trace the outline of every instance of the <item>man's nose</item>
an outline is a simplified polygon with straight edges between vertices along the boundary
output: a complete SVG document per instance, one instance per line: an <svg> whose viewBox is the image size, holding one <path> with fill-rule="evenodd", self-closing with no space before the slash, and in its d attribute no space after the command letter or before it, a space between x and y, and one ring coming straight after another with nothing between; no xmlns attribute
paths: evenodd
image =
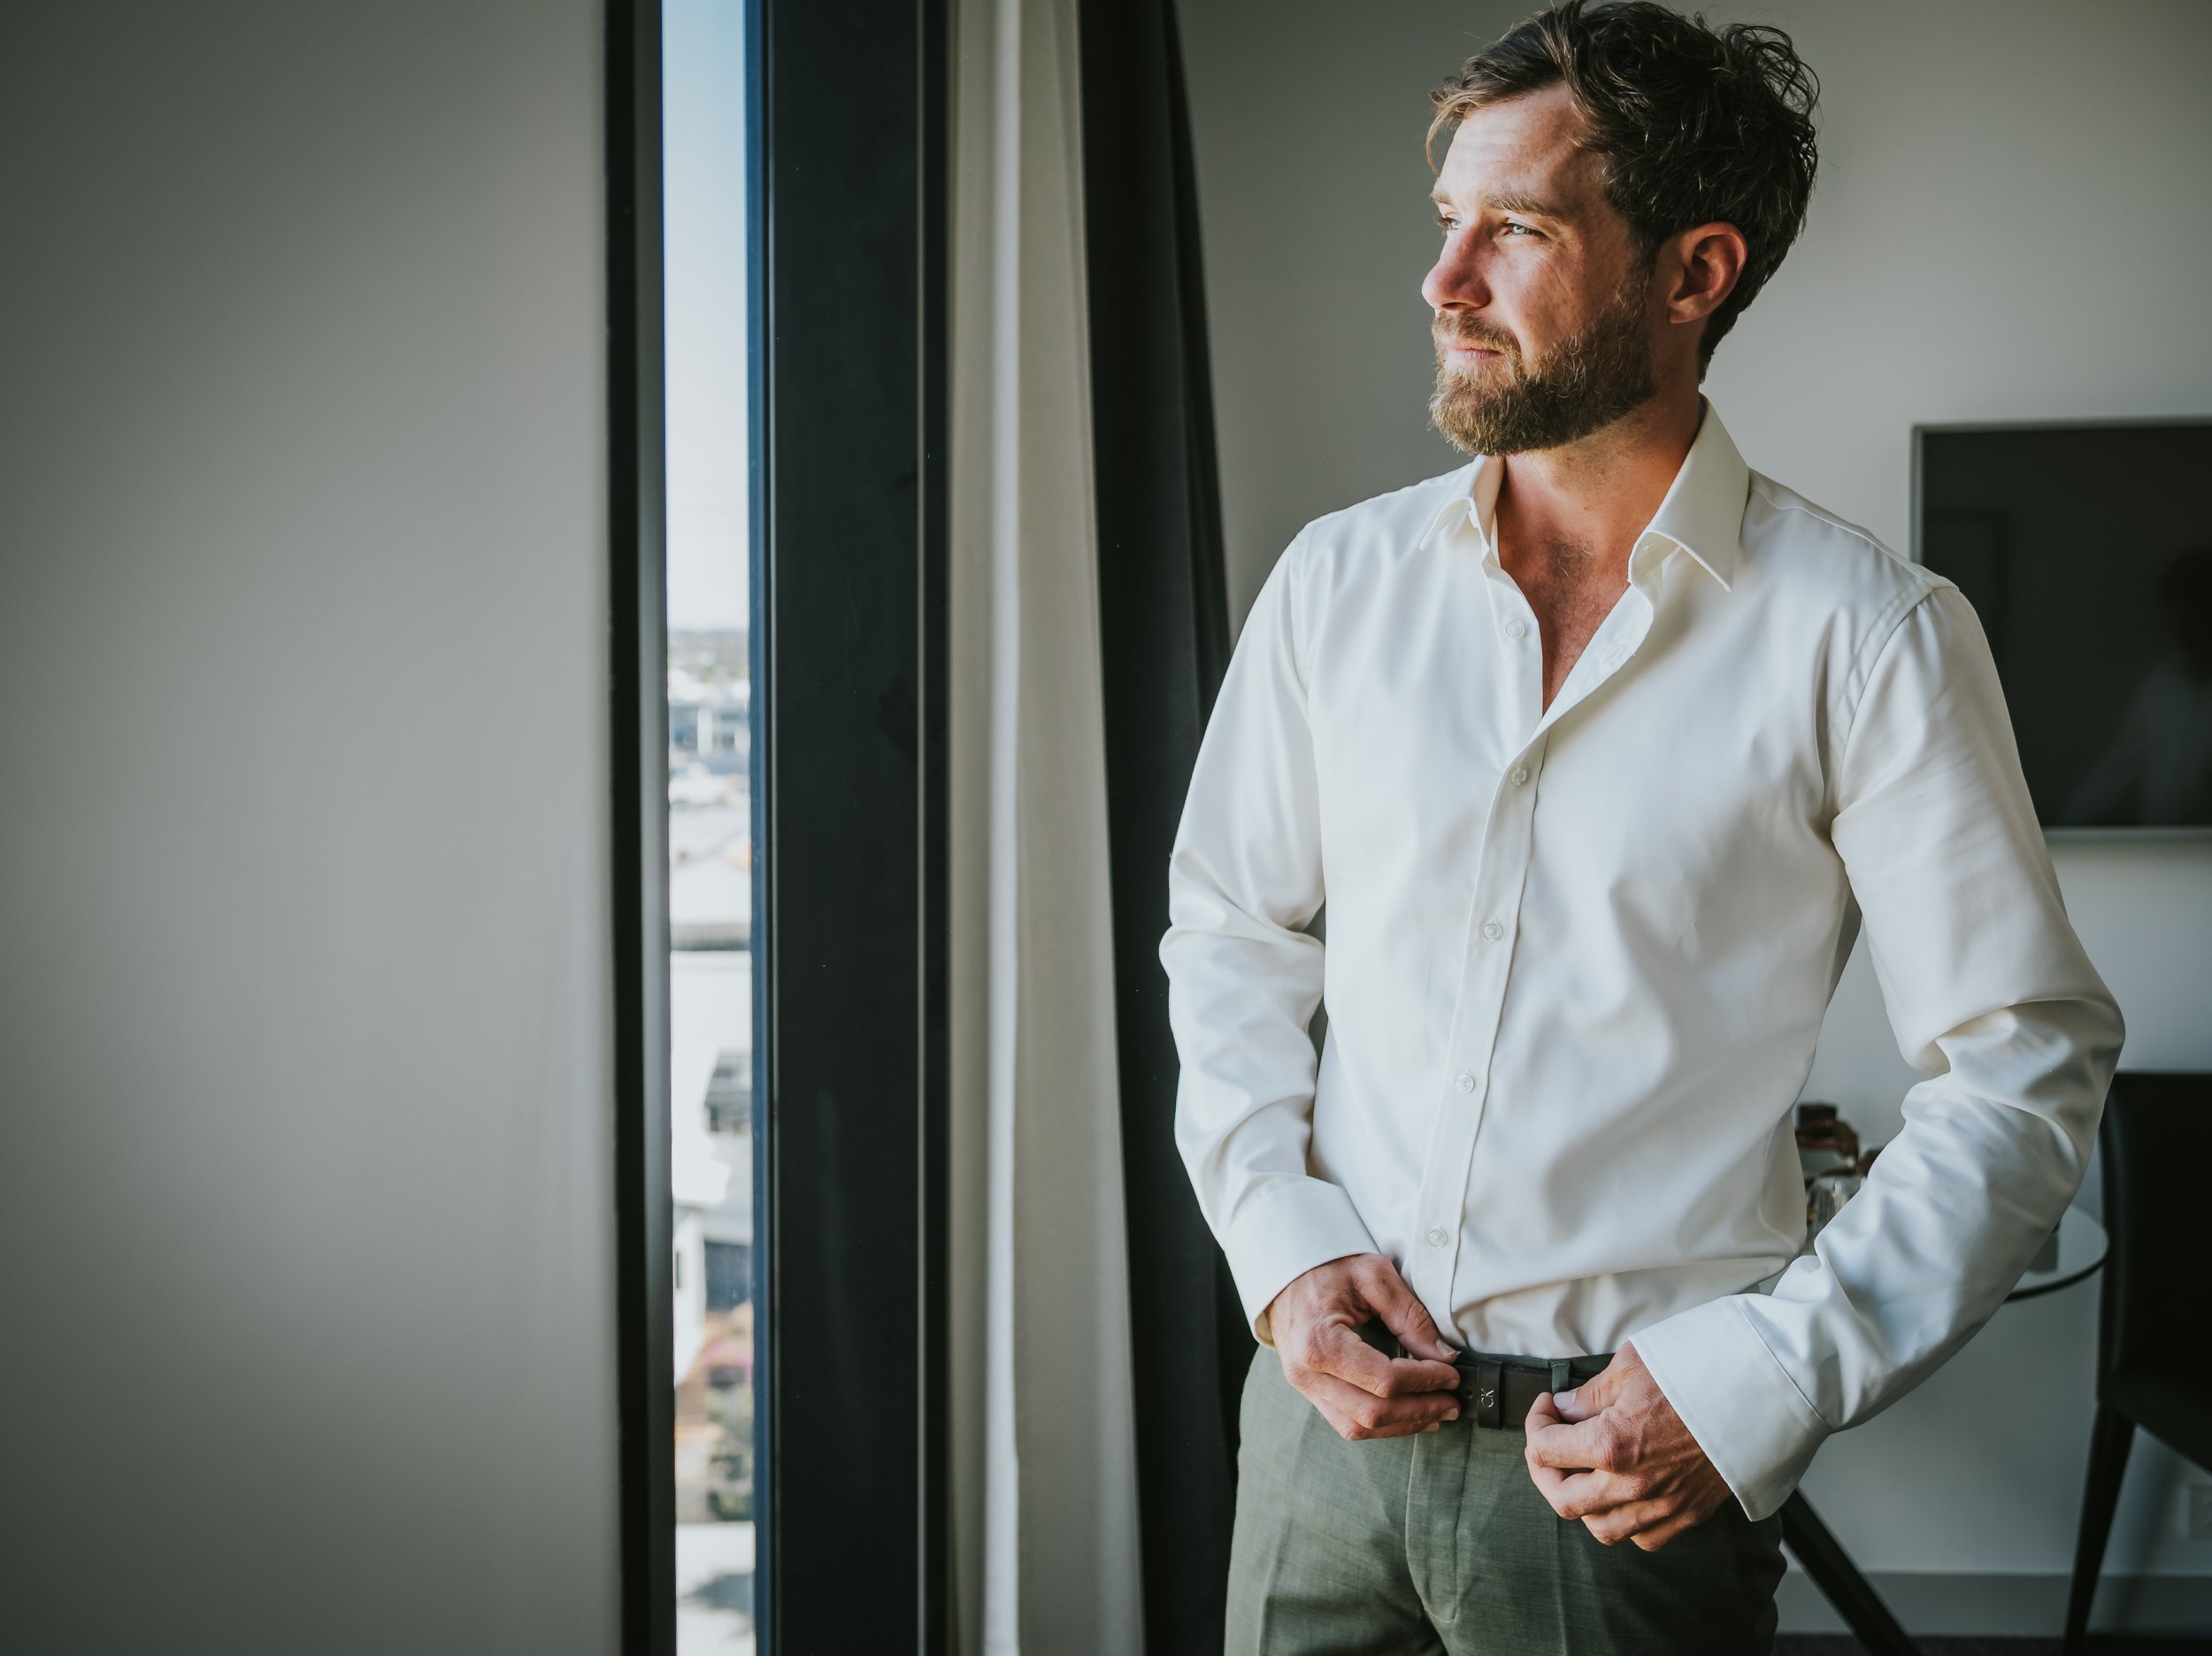
<svg viewBox="0 0 2212 1656"><path fill-rule="evenodd" d="M1422 283L1421 293L1432 312L1479 308L1488 303L1490 295L1469 236L1457 235L1446 238L1439 257Z"/></svg>

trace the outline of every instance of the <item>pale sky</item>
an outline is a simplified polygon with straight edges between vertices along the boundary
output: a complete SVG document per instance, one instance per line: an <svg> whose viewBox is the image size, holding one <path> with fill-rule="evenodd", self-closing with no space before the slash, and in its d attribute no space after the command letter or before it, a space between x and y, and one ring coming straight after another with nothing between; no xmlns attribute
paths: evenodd
<svg viewBox="0 0 2212 1656"><path fill-rule="evenodd" d="M741 627L748 616L748 415L742 0L666 0L664 8L664 168L669 625L681 630Z"/></svg>

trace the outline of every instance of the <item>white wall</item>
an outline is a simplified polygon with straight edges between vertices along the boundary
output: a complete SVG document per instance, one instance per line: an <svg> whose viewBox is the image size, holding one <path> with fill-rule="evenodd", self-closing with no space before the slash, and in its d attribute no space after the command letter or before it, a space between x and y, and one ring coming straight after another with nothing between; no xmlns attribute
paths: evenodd
<svg viewBox="0 0 2212 1656"><path fill-rule="evenodd" d="M2193 1L1802 0L1723 13L1787 27L1824 81L1822 171L1805 239L1717 356L1708 388L1750 462L1902 548L1909 544L1909 430L1916 421L2212 412L2212 328L2204 319L2204 272L2212 266L2212 111L2202 66L2212 56L2212 10ZM1424 424L1432 363L1417 286L1435 245L1420 144L1430 86L1528 8L1519 0L1406 0L1350 8L1325 0L1182 0L1200 184L1232 593L1240 616L1281 546L1310 517L1459 463ZM1863 1565L1872 1571L1993 1575L2069 1569L2089 1421L2094 1289L2007 1308L1948 1369L1886 1415L1824 1450L1806 1488ZM2129 1018L2128 1067L2212 1068L2212 846L2139 843L2055 847L2072 914ZM1836 1100L1873 1140L1897 1130L1897 1099L1916 1077L1897 1056L1869 972L1855 961L1832 1012L1809 1092ZM2138 1449L2108 1568L2122 1573L2212 1575L2212 1544L2178 1538L2176 1460L2147 1439Z"/></svg>
<svg viewBox="0 0 2212 1656"><path fill-rule="evenodd" d="M599 7L584 0L141 3L0 11L0 1646L24 1652L592 1652L617 1644L605 697L604 336Z"/></svg>

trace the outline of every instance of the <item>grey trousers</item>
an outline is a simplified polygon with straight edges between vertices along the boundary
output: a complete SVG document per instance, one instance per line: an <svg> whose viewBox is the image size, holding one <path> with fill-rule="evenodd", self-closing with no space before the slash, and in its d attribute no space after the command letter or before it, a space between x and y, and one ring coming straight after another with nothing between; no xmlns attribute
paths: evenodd
<svg viewBox="0 0 2212 1656"><path fill-rule="evenodd" d="M1463 1419L1415 1437L1348 1443L1285 1379L1275 1353L1257 1350L1242 1393L1239 1484L1228 1590L1227 1656L1509 1656L1768 1652L1776 1629L1775 1590L1784 1571L1778 1517L1752 1522L1734 1501L1656 1552L1596 1542L1579 1522L1558 1519L1532 1484L1524 1460L1523 1430L1478 1429Z"/></svg>

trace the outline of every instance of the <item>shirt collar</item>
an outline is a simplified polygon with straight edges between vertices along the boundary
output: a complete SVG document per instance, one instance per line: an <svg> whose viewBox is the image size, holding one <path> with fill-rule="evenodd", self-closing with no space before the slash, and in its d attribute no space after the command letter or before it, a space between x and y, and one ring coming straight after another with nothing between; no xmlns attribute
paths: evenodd
<svg viewBox="0 0 2212 1656"><path fill-rule="evenodd" d="M1684 550L1725 589L1731 588L1740 559L1742 526L1751 473L1710 402L1705 402L1699 432L1687 456L1644 534L1665 539Z"/></svg>
<svg viewBox="0 0 2212 1656"><path fill-rule="evenodd" d="M1456 520L1465 520L1487 540L1486 512L1478 507L1477 496L1486 492L1487 498L1494 502L1499 481L1494 462L1486 456L1447 477L1447 494L1426 522L1417 542L1417 549L1425 551L1436 537ZM1486 490L1477 486L1486 484Z"/></svg>
<svg viewBox="0 0 2212 1656"><path fill-rule="evenodd" d="M1700 428L1690 450L1643 536L1657 536L1682 548L1726 590L1731 587L1740 561L1741 526L1749 488L1749 470L1710 402L1704 402ZM1504 469L1494 456L1482 456L1450 478L1450 491L1425 525L1418 544L1423 549L1454 520L1468 521L1488 548L1494 548L1494 507Z"/></svg>

